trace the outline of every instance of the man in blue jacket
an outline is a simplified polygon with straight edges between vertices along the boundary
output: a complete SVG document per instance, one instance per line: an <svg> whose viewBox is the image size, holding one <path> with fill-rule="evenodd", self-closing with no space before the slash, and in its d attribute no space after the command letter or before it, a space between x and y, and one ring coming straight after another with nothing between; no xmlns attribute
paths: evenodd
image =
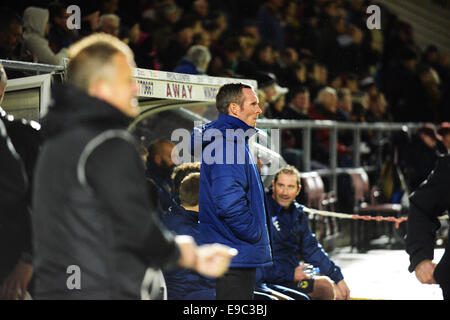
<svg viewBox="0 0 450 320"><path fill-rule="evenodd" d="M232 259L229 272L216 281L216 296L217 300L240 299L253 299L253 294L255 283L256 268L272 264L270 238L268 228L267 201L265 197L264 189L256 163L249 149L248 139L256 133L255 124L261 110L258 105L258 99L252 87L239 83L223 84L216 97L216 106L219 112L218 119L199 127L194 128L192 135L193 151L196 158L201 157L201 169L199 193L200 242L205 243L212 243L216 242L229 245L238 250L238 255Z"/></svg>
<svg viewBox="0 0 450 320"><path fill-rule="evenodd" d="M268 285L280 285L294 289L307 294L314 299L340 299L344 300L350 298L350 293L339 267L331 260L323 249L310 229L307 217L303 212L303 206L294 200L301 190L300 179L300 174L296 168L290 165L280 169L275 176L272 185L273 189L267 195L271 220L271 229L274 261L273 265L258 271L258 281L264 280ZM306 271L308 265L318 268L323 276L313 276ZM300 266L298 257L300 253L305 263Z"/></svg>

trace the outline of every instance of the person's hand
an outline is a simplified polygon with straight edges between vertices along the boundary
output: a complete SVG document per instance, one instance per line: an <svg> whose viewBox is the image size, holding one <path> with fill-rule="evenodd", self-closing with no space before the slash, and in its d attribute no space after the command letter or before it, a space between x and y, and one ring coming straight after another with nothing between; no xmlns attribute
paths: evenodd
<svg viewBox="0 0 450 320"><path fill-rule="evenodd" d="M184 235L180 235L175 237L176 242L180 251L180 257L178 261L179 266L184 268L188 268L192 269L196 263L197 257L197 246L194 240L191 236Z"/></svg>
<svg viewBox="0 0 450 320"><path fill-rule="evenodd" d="M227 271L230 264L232 258L237 255L238 251L235 249L224 245L218 244L209 244L198 247L197 252L197 260L194 268L197 272L202 274L206 276L215 277L220 277Z"/></svg>
<svg viewBox="0 0 450 320"><path fill-rule="evenodd" d="M347 285L344 280L342 280L335 284L336 300L346 300L350 299L350 291Z"/></svg>
<svg viewBox="0 0 450 320"><path fill-rule="evenodd" d="M19 298L24 301L26 294L28 285L32 277L33 272L33 268L31 264L26 263L19 261L3 283L0 289L0 300L18 300Z"/></svg>
<svg viewBox="0 0 450 320"><path fill-rule="evenodd" d="M295 282L299 282L306 279L311 279L311 276L306 274L303 270L309 266L308 264L303 264L295 268L294 275L294 280Z"/></svg>
<svg viewBox="0 0 450 320"><path fill-rule="evenodd" d="M436 284L433 274L436 267L436 264L434 263L430 260L424 260L418 264L415 269L415 274L417 278L421 283L426 284Z"/></svg>
<svg viewBox="0 0 450 320"><path fill-rule="evenodd" d="M184 236L176 236L175 239L179 247L181 255L178 263L180 267L192 269L206 276L219 277L223 275L228 269L231 259L238 254L237 250L221 244L212 244L197 246L193 238L192 237L183 235Z"/></svg>

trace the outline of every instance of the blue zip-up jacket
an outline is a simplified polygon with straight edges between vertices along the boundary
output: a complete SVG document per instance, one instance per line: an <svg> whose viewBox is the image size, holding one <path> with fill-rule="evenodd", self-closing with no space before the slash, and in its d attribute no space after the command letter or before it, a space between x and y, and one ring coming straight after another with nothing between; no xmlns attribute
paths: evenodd
<svg viewBox="0 0 450 320"><path fill-rule="evenodd" d="M163 272L167 288L168 300L215 300L215 279L204 277L196 272L185 269L180 269L169 272ZM198 213L193 211L187 210L175 203L163 217L163 222L168 229L179 235L188 235L193 237L197 243L199 240L199 226Z"/></svg>
<svg viewBox="0 0 450 320"><path fill-rule="evenodd" d="M231 260L231 267L256 267L268 265L272 263L270 240L268 225L267 201L259 172L248 145L248 138L256 133L256 129L249 126L236 117L220 114L218 119L202 126L194 128L191 139L194 155L197 159L201 156L201 168L199 194L200 243L221 243L237 249L239 254Z"/></svg>
<svg viewBox="0 0 450 320"><path fill-rule="evenodd" d="M336 284L344 278L339 267L334 264L317 240L315 236L310 229L307 217L303 212L303 206L294 201L287 210L280 206L272 197L272 190L267 193L271 218L271 230L274 262L273 266L264 268L257 273L257 283L264 281L270 283L282 283L294 281L294 269L299 266L298 253L302 255L304 262L319 268L322 274L329 276Z"/></svg>

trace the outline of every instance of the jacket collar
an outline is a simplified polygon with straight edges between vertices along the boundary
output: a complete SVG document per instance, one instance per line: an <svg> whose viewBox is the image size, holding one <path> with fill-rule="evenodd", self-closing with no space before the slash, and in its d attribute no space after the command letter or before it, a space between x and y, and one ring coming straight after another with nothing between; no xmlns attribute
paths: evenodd
<svg viewBox="0 0 450 320"><path fill-rule="evenodd" d="M52 91L52 101L50 105L48 114L44 117L42 125L43 134L47 137L56 135L82 123L93 122L100 124L102 123L109 126L124 128L128 126L132 119L113 106L106 102L97 98L90 96L84 92L70 85L55 85Z"/></svg>
<svg viewBox="0 0 450 320"><path fill-rule="evenodd" d="M169 209L173 214L180 215L187 217L190 220L194 222L199 222L199 213L194 211L184 209L181 205L175 204L177 205L172 205Z"/></svg>
<svg viewBox="0 0 450 320"><path fill-rule="evenodd" d="M219 112L218 121L221 123L227 124L229 126L234 129L242 129L245 131L252 129L256 132L254 132L255 134L258 130L257 129L248 125L244 122L238 118L236 117L220 113Z"/></svg>

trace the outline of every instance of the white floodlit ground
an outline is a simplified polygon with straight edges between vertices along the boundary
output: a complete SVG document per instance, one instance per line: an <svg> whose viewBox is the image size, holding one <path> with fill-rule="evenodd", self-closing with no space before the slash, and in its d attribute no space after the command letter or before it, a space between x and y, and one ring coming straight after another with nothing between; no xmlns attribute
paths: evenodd
<svg viewBox="0 0 450 320"><path fill-rule="evenodd" d="M376 299L399 300L442 300L442 292L438 285L425 285L420 283L416 278L414 273L410 273L407 269L409 265L409 258L405 250L374 249L370 250L366 253L350 253L350 247L336 248L330 256L341 268L347 284L351 291L351 297L358 299ZM436 249L434 260L437 263L443 255L444 249Z"/></svg>

